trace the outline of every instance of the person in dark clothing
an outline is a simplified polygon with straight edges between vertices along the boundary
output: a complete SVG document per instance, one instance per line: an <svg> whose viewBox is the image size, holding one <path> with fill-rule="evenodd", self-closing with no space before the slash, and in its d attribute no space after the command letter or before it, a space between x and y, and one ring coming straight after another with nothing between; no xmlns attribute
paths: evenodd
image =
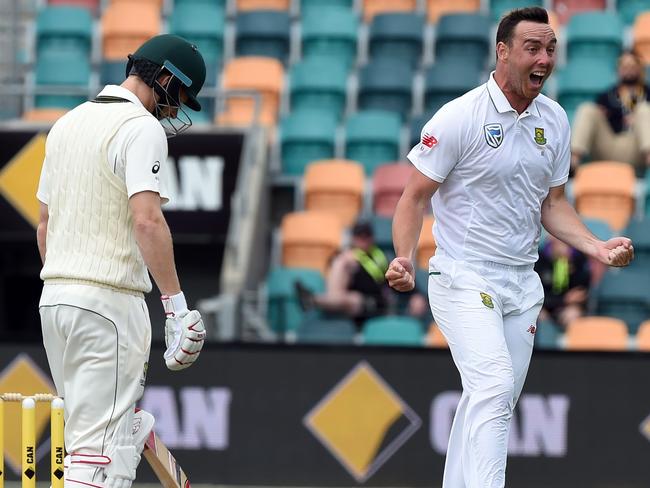
<svg viewBox="0 0 650 488"><path fill-rule="evenodd" d="M623 161L634 165L638 174L642 175L650 161L650 87L646 85L644 67L638 55L632 51L625 51L620 57L618 63L618 83L596 97L595 103L589 102L581 104L576 113L573 125L571 144L572 157L571 166L574 171L586 156L591 160Z"/></svg>

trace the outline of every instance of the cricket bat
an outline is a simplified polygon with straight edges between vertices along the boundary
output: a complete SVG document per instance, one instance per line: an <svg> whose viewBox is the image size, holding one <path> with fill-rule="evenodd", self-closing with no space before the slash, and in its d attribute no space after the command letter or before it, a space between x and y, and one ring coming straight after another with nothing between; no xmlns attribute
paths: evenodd
<svg viewBox="0 0 650 488"><path fill-rule="evenodd" d="M162 441L158 437L153 430L151 431L145 443L143 454L164 488L191 488L190 482L185 473L174 457Z"/></svg>

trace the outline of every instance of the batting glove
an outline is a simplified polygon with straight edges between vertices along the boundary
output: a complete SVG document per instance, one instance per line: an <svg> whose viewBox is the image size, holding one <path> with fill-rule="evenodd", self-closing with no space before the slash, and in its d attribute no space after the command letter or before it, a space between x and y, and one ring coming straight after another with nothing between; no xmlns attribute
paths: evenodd
<svg viewBox="0 0 650 488"><path fill-rule="evenodd" d="M189 311L184 296L182 292L176 295L161 297L166 316L165 333L165 340L167 348L164 354L164 358L167 368L175 371L184 369L192 365L198 357L203 346L206 335L205 328L200 313L196 310Z"/></svg>

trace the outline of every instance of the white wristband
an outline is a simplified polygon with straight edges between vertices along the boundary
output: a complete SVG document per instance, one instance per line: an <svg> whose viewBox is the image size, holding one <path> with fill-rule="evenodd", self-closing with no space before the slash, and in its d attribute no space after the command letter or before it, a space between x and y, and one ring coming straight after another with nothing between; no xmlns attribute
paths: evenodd
<svg viewBox="0 0 650 488"><path fill-rule="evenodd" d="M179 315L183 315L189 311L188 309L186 300L183 292L182 291L177 294L170 296L165 295L161 296L161 299L165 313L167 318L173 318Z"/></svg>

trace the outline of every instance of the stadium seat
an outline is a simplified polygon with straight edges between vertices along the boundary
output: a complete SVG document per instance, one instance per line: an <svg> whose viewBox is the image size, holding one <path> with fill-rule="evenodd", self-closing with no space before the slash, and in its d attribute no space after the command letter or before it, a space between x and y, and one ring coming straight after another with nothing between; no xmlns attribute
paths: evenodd
<svg viewBox="0 0 650 488"><path fill-rule="evenodd" d="M390 12L414 12L417 6L417 0L363 0L362 3L363 16L366 23L371 22L375 15Z"/></svg>
<svg viewBox="0 0 650 488"><path fill-rule="evenodd" d="M558 19L561 24L566 24L573 15L583 12L593 10L605 10L607 6L607 0L553 0L553 10L557 13Z"/></svg>
<svg viewBox="0 0 650 488"><path fill-rule="evenodd" d="M419 65L423 49L424 17L418 13L385 13L376 15L373 19L369 29L369 52L371 60L382 58L399 60L407 63L413 70Z"/></svg>
<svg viewBox="0 0 650 488"><path fill-rule="evenodd" d="M324 7L340 7L352 10L354 5L354 0L299 0L300 6L300 13L303 17L310 9L316 8L316 9Z"/></svg>
<svg viewBox="0 0 650 488"><path fill-rule="evenodd" d="M371 215L370 220L374 237L375 244L382 250L389 262L394 259L395 255L392 237L392 218L378 215Z"/></svg>
<svg viewBox="0 0 650 488"><path fill-rule="evenodd" d="M645 65L650 65L650 11L638 14L633 25L632 37L633 47L636 52L640 55Z"/></svg>
<svg viewBox="0 0 650 488"><path fill-rule="evenodd" d="M363 207L364 193L364 174L362 165L351 161L331 160L313 162L307 166L304 177L305 209L314 211L329 212L335 214L340 220L344 227L350 226L355 222Z"/></svg>
<svg viewBox="0 0 650 488"><path fill-rule="evenodd" d="M169 33L181 36L198 47L207 65L215 69L220 69L223 59L224 41L225 19L224 7L215 3L203 2L186 2L175 6L173 13L169 18Z"/></svg>
<svg viewBox="0 0 650 488"><path fill-rule="evenodd" d="M474 88L480 84L480 70L471 63L463 62L461 58L457 60L440 60L433 64L425 73L424 104L426 113L430 114L424 122L428 121L430 117L446 103L460 96ZM422 124L417 131L417 142L419 140Z"/></svg>
<svg viewBox="0 0 650 488"><path fill-rule="evenodd" d="M356 334L356 328L353 321L345 318L330 318L314 319L310 317L304 320L297 331L297 342L305 344L323 344L340 345L353 344Z"/></svg>
<svg viewBox="0 0 650 488"><path fill-rule="evenodd" d="M290 7L290 0L236 0L236 9L239 11L272 10L288 10Z"/></svg>
<svg viewBox="0 0 650 488"><path fill-rule="evenodd" d="M491 26L489 17L479 13L458 13L444 15L439 19L435 33L435 63L445 60L461 60L465 63L473 65L478 69L484 69L491 41L489 35Z"/></svg>
<svg viewBox="0 0 650 488"><path fill-rule="evenodd" d="M564 339L564 345L567 350L617 351L625 351L628 347L628 333L625 323L621 320L615 318L599 316L591 316L587 317L579 317L568 324Z"/></svg>
<svg viewBox="0 0 650 488"><path fill-rule="evenodd" d="M491 0L489 3L491 18L493 22L498 23L503 15L512 9L536 6L543 6L543 0Z"/></svg>
<svg viewBox="0 0 650 488"><path fill-rule="evenodd" d="M435 253L437 247L433 236L432 229L435 220L433 215L429 214L424 216L423 223L416 249L416 266L421 269L429 270L429 260Z"/></svg>
<svg viewBox="0 0 650 488"><path fill-rule="evenodd" d="M141 44L161 31L161 21L159 9L153 3L133 1L123 1L109 4L105 10L101 19L103 57L107 60L125 60L128 54L134 53Z"/></svg>
<svg viewBox="0 0 650 488"><path fill-rule="evenodd" d="M637 349L641 351L650 352L650 320L645 320L640 326L637 332L636 337L636 341Z"/></svg>
<svg viewBox="0 0 650 488"><path fill-rule="evenodd" d="M409 64L403 61L379 58L367 64L360 70L359 79L358 106L360 110L382 110L397 113L403 121L410 114L413 101L412 91L413 73Z"/></svg>
<svg viewBox="0 0 650 488"><path fill-rule="evenodd" d="M585 217L581 219L591 233L592 232L599 240L608 240L614 236L614 232L610 226L607 222L601 219L597 218L591 218Z"/></svg>
<svg viewBox="0 0 650 488"><path fill-rule="evenodd" d="M116 84L121 84L125 80L126 74L126 60L121 61L102 61L99 71L100 81L101 85Z"/></svg>
<svg viewBox="0 0 650 488"><path fill-rule="evenodd" d="M237 56L258 56L276 58L284 64L288 63L290 44L290 23L288 11L272 10L257 10L238 13L236 18L235 51Z"/></svg>
<svg viewBox="0 0 650 488"><path fill-rule="evenodd" d="M93 16L98 12L101 0L48 0L48 5L55 6L60 5L81 7L89 10L89 11Z"/></svg>
<svg viewBox="0 0 650 488"><path fill-rule="evenodd" d="M89 59L77 57L65 52L60 55L51 51L48 55L37 57L35 71L35 83L40 94L35 95L35 108L52 108L71 109L88 99L88 87L90 79L91 67ZM71 90L70 94L57 94L58 89ZM48 88L53 91L47 94Z"/></svg>
<svg viewBox="0 0 650 488"><path fill-rule="evenodd" d="M304 314L300 306L295 289L295 282L299 282L314 293L321 293L325 291L325 280L319 271L312 269L275 267L271 270L266 280L267 318L270 328L277 333L285 333L291 331L296 331L302 322Z"/></svg>
<svg viewBox="0 0 650 488"><path fill-rule="evenodd" d="M608 270L604 275L596 291L597 314L600 315L619 318L626 323L630 333L636 333L640 324L650 317L650 274L644 269L625 268L620 270Z"/></svg>
<svg viewBox="0 0 650 488"><path fill-rule="evenodd" d="M330 113L339 121L343 115L346 105L347 81L347 68L335 58L315 56L295 64L291 67L289 79L290 89L290 103L292 111L311 109Z"/></svg>
<svg viewBox="0 0 650 488"><path fill-rule="evenodd" d="M387 217L392 217L405 186L413 171L413 166L409 164L393 163L395 164L385 164L377 167L372 179L373 197L373 212L377 215Z"/></svg>
<svg viewBox="0 0 650 488"><path fill-rule="evenodd" d="M632 25L638 15L650 10L650 0L616 0L616 9L624 23L627 25Z"/></svg>
<svg viewBox="0 0 650 488"><path fill-rule="evenodd" d="M399 115L392 112L374 110L372 111L360 111L348 118L345 127L345 157L362 163L368 176L372 175L376 167L384 163L397 160L399 155L400 137L401 124Z"/></svg>
<svg viewBox="0 0 650 488"><path fill-rule="evenodd" d="M38 123L53 123L66 113L68 111L64 109L50 108L36 108L31 110L24 112L21 117L23 121Z"/></svg>
<svg viewBox="0 0 650 488"><path fill-rule="evenodd" d="M607 222L614 231L619 231L625 227L635 211L635 190L636 180L633 166L626 163L609 161L598 161L579 166L576 172L573 187L576 209L581 216L589 218L598 218Z"/></svg>
<svg viewBox="0 0 650 488"><path fill-rule="evenodd" d="M307 10L302 18L302 51L303 59L319 55L332 56L338 59L348 68L352 66L356 60L357 50L358 26L359 22L356 14L349 8L334 6L326 7L313 7Z"/></svg>
<svg viewBox="0 0 650 488"><path fill-rule="evenodd" d="M607 62L615 69L618 58L622 50L623 40L623 24L620 18L615 12L601 11L590 11L576 14L570 20L566 27L567 51L569 62L579 59L590 59Z"/></svg>
<svg viewBox="0 0 650 488"><path fill-rule="evenodd" d="M282 64L277 59L251 56L249 57L233 58L225 65L222 76L223 92L250 91L258 92L260 96L259 121L262 125L267 126L274 124L277 118L283 84L284 73ZM255 107L255 99L250 96L228 96L225 101L225 111L217 116L218 124L241 127L250 125L254 121Z"/></svg>
<svg viewBox="0 0 650 488"><path fill-rule="evenodd" d="M92 17L90 11L86 8L75 6L61 5L59 6L47 6L39 11L36 21L36 47L37 57L52 55L64 55L90 60L92 37Z"/></svg>
<svg viewBox="0 0 650 488"><path fill-rule="evenodd" d="M630 238L633 242L635 258L631 265L633 268L642 267L650 274L650 215L646 215L644 219L631 219L622 234L623 235Z"/></svg>
<svg viewBox="0 0 650 488"><path fill-rule="evenodd" d="M534 341L534 347L537 349L557 349L559 345L559 341L561 334L557 325L551 320L542 321L537 324Z"/></svg>
<svg viewBox="0 0 650 488"><path fill-rule="evenodd" d="M410 317L396 316L383 316L369 319L365 321L362 327L363 344L368 345L407 346L420 346L424 345L424 336L421 323L416 319Z"/></svg>
<svg viewBox="0 0 650 488"><path fill-rule="evenodd" d="M288 213L283 218L281 223L282 253L282 265L288 267L296 267L316 269L325 275L328 269L331 258L341 248L343 227L336 216L328 213L304 211Z"/></svg>
<svg viewBox="0 0 650 488"><path fill-rule="evenodd" d="M282 173L289 175L303 175L307 163L318 160L334 158L337 121L331 114L310 110L293 111L280 122L280 144Z"/></svg>
<svg viewBox="0 0 650 488"><path fill-rule="evenodd" d="M481 2L480 0L426 0L428 22L432 24L436 24L441 16L452 13L456 13L465 12L474 13L479 11Z"/></svg>
<svg viewBox="0 0 650 488"><path fill-rule="evenodd" d="M434 348L444 349L448 349L449 346L446 339L442 333L440 329L434 321L429 326L427 334L425 338L425 345Z"/></svg>
<svg viewBox="0 0 650 488"><path fill-rule="evenodd" d="M584 102L592 102L597 95L608 88L616 82L616 72L608 62L585 59L578 59L570 62L556 75L557 83L557 100L565 110L571 124L577 107Z"/></svg>

